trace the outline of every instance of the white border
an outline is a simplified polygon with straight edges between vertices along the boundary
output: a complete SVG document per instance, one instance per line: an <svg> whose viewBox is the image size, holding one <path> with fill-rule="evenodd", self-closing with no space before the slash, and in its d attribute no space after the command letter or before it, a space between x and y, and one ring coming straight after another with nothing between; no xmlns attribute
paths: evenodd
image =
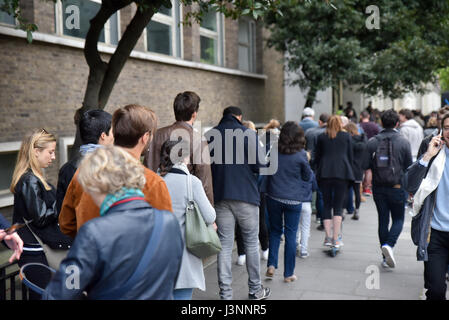
<svg viewBox="0 0 449 320"><path fill-rule="evenodd" d="M67 162L68 158L68 149L67 151L68 146L73 145L75 140L75 137L73 136L69 137L63 137L59 138L59 168L60 168Z"/></svg>
<svg viewBox="0 0 449 320"><path fill-rule="evenodd" d="M187 61L169 56L163 56L147 52L143 52L134 50L130 53L130 57L138 59L162 63L184 67L214 72L231 75L248 77L258 79L266 80L268 77L263 74L257 74L208 64L197 62ZM84 49L84 39L75 39L62 37L38 32L33 32L33 40L53 44L66 46L80 49ZM9 27L0 26L0 34L27 39L26 32ZM116 48L98 42L98 48L99 52L104 53L113 54Z"/></svg>
<svg viewBox="0 0 449 320"><path fill-rule="evenodd" d="M14 141L12 142L1 142L0 145L0 153L15 151L20 151L21 141ZM14 197L12 193L8 191L8 192L0 195L0 208L13 205L14 201ZM4 189L2 191L6 190L8 189Z"/></svg>

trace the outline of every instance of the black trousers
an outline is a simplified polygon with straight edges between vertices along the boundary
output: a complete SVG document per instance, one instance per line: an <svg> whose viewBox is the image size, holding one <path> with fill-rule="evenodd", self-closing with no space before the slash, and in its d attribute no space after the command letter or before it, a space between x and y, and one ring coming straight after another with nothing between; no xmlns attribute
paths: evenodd
<svg viewBox="0 0 449 320"><path fill-rule="evenodd" d="M23 251L20 258L18 262L19 268L26 264L31 263L40 263L48 266L45 254L41 251L35 252ZM26 275L29 280L36 285L42 288L44 288L48 285L50 280L49 277L49 273L44 270L36 268L37 269L31 269ZM41 295L29 289L29 300L41 300Z"/></svg>
<svg viewBox="0 0 449 320"><path fill-rule="evenodd" d="M261 199L259 209L259 239L262 251L266 251L268 249L269 241L269 237L268 230L266 222L266 194L261 192ZM236 221L236 235L237 247L238 255L245 255L245 250L242 235L241 237L240 227Z"/></svg>
<svg viewBox="0 0 449 320"><path fill-rule="evenodd" d="M328 219L332 219L332 208L334 216L342 216L343 208L346 202L347 198L347 193L350 182L348 180L336 179L321 179L319 182L319 187L322 193L323 197L323 203L324 207L322 219L326 220Z"/></svg>
<svg viewBox="0 0 449 320"><path fill-rule="evenodd" d="M436 230L432 228L431 231L430 241L427 249L428 255L428 261L424 262L424 269L425 287L428 289L426 293L427 300L446 300L446 291L447 287L446 282L446 274L448 270L449 258L449 232L444 232Z"/></svg>

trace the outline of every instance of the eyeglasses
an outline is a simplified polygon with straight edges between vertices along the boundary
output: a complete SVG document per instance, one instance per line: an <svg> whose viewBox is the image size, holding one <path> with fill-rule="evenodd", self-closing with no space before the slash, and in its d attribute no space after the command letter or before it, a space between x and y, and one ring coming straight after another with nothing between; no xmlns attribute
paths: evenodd
<svg viewBox="0 0 449 320"><path fill-rule="evenodd" d="M48 132L43 128L42 128L40 133L43 134L48 134Z"/></svg>

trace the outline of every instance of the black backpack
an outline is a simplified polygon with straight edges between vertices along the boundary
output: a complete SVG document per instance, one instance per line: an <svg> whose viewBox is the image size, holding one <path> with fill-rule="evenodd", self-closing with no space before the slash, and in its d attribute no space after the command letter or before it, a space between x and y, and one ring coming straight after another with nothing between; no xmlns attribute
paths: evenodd
<svg viewBox="0 0 449 320"><path fill-rule="evenodd" d="M379 142L376 150L373 156L373 183L383 186L393 186L397 184L401 184L402 168L398 157L393 154L393 141L391 136L382 138L378 138L376 135L376 139L380 141Z"/></svg>

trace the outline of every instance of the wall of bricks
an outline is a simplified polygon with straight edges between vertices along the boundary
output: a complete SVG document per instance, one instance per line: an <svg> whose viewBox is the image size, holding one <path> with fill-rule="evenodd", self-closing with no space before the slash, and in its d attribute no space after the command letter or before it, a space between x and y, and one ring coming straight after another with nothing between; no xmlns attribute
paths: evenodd
<svg viewBox="0 0 449 320"><path fill-rule="evenodd" d="M161 127L174 122L172 107L173 100L177 93L188 90L197 92L202 99L199 112L199 119L205 127L217 124L221 117L222 110L229 105L241 106L245 118L256 122L267 122L273 117L284 120L283 67L279 62L282 57L279 53L263 48L262 39L258 40L258 70L267 76L266 80L220 73L132 58L128 60L115 86L106 108L111 114L116 108L132 103L145 105L153 109L159 117ZM38 41L28 44L25 39L0 35L0 86L0 142L20 141L27 131L33 128L44 127L59 137L74 136L75 132L73 117L75 110L81 106L88 75L88 70L82 50L60 45L54 45ZM238 36L235 21L225 23L226 33L225 61L228 67L234 68L238 67ZM39 6L35 5L34 21L39 24L39 31L54 34L54 4L45 9L46 3L39 1ZM198 25L184 28L184 56L186 60L199 61L199 42ZM55 186L59 166L57 153L56 163L46 171L50 181ZM122 33L127 24L124 20L132 16L134 8L127 8L121 11L122 18L121 27ZM267 36L259 26L257 35ZM110 58L106 54L102 57L107 61Z"/></svg>

